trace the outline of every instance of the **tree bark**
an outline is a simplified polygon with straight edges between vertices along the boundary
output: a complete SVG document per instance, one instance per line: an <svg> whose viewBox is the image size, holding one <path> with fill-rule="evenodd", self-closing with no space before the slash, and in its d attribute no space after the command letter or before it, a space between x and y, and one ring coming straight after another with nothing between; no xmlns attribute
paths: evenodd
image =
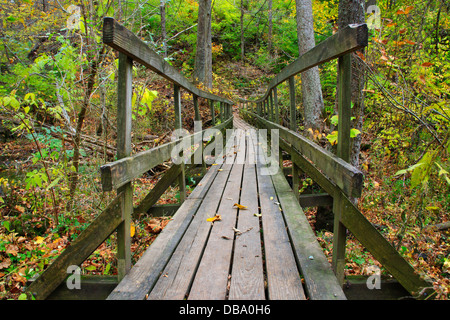
<svg viewBox="0 0 450 320"><path fill-rule="evenodd" d="M164 58L167 58L167 42L166 23L165 4L166 0L160 0L160 6L161 26L161 34L163 50Z"/></svg>
<svg viewBox="0 0 450 320"><path fill-rule="evenodd" d="M211 88L212 86L212 54L211 31L211 0L199 0L197 32L197 42L193 75L193 79L194 83L203 83L206 87Z"/></svg>
<svg viewBox="0 0 450 320"><path fill-rule="evenodd" d="M315 67L301 73L304 115L304 121L305 129L311 128L316 129L320 129L320 117L324 106L321 87L319 71L318 67ZM311 0L296 0L296 10L297 30L299 53L300 56L315 46L314 32L313 23L312 4Z"/></svg>
<svg viewBox="0 0 450 320"><path fill-rule="evenodd" d="M269 57L272 57L273 43L273 29L272 4L272 0L269 0L268 3L268 51Z"/></svg>
<svg viewBox="0 0 450 320"><path fill-rule="evenodd" d="M352 127L362 132L363 119L364 113L364 91L365 79L363 63L355 56L353 56L352 63L352 68L351 91L353 105L352 114L355 118L352 122ZM341 29L350 24L359 24L365 22L365 0L340 0L338 10L338 28ZM351 156L350 163L356 167L359 167L359 158L362 134L360 134L352 139ZM364 54L364 48L359 51Z"/></svg>
<svg viewBox="0 0 450 320"><path fill-rule="evenodd" d="M241 0L241 4L240 8L241 12L240 19L240 33L241 51L241 61L244 62L245 54L245 49L244 30L244 13L245 15L244 6L244 0Z"/></svg>

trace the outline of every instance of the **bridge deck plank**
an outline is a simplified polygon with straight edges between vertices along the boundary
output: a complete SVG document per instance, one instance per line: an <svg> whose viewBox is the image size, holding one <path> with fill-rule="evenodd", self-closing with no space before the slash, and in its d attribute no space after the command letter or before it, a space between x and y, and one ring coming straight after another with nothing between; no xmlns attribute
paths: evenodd
<svg viewBox="0 0 450 320"><path fill-rule="evenodd" d="M262 174L263 165L258 162L258 144L257 137L244 130L251 128L244 122L238 118L233 125L238 128L233 147L225 156L225 163L211 167L201 184L206 186L196 188L156 240L108 298L113 299L162 299L166 300L187 299L191 300L204 299L258 300L267 299L303 299L321 297L329 299L342 298L340 291L337 296L323 295L308 295L308 290L303 289L301 267L296 250L291 238L294 232L288 230L289 225L285 221L286 216L304 214L299 206L294 206L283 188L277 188L274 183L283 177L281 173L275 178ZM212 223L206 220L216 214L221 215L221 220ZM332 273L330 264L323 271L328 278ZM171 232L178 235L178 241L168 240ZM238 209L234 203L245 205L247 209ZM167 247L162 245L162 241L168 241L172 244ZM183 225L183 228L171 227L171 224ZM280 208L294 212L288 213L282 212ZM319 252L314 252L317 260ZM303 224L302 228L310 227ZM132 293L139 290L139 294Z"/></svg>

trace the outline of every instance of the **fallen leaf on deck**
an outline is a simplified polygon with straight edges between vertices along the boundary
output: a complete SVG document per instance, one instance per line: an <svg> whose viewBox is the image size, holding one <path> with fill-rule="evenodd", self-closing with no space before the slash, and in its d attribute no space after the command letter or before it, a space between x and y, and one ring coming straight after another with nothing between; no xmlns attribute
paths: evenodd
<svg viewBox="0 0 450 320"><path fill-rule="evenodd" d="M220 221L221 219L221 215L217 214L215 216L207 219L208 222L214 223L216 221Z"/></svg>
<svg viewBox="0 0 450 320"><path fill-rule="evenodd" d="M232 206L239 208L237 209L246 210L247 208L247 206L242 205L237 203L236 203Z"/></svg>

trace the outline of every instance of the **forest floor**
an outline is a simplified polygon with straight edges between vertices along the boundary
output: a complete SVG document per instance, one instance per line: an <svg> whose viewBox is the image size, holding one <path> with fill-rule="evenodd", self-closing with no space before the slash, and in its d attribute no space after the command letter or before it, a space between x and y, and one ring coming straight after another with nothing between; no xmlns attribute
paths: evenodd
<svg viewBox="0 0 450 320"><path fill-rule="evenodd" d="M23 185L27 173L36 168L31 158L36 151L35 144L23 136L0 142L0 188L0 195L6 199L5 203L0 203L0 211L3 217L0 232L0 299L21 299L28 280L48 266L84 229L115 196L101 191L98 169L103 162L101 152L89 151L89 161L83 162L81 179L74 213L64 213L64 200L58 203L59 223L55 224L52 213L54 209L48 197L37 207L34 203L47 192L36 187L32 193ZM362 196L359 201L359 206L363 213L398 250L417 271L433 281L437 294L434 298L448 300L450 293L450 263L448 259L450 252L450 230L426 232L413 224L408 225L401 240L398 238L399 230L404 227L401 210L397 206L392 194L402 192L402 185L385 177L393 176L398 169L394 160L388 157L375 157L370 149L362 151L363 167L367 168ZM169 218L155 218L147 216L133 222L132 237L132 258L135 263L168 222ZM117 274L115 255L116 247L113 233L82 265L82 273L110 275ZM347 245L346 275L368 274L367 267L374 265L383 268L361 245L350 233ZM223 79L232 78L233 73L243 75L234 79L235 94L250 96L253 92L240 90L250 84L257 88L256 80L264 73L254 68L247 68L239 63L231 63L221 68ZM134 152L138 152L168 140L163 125L156 130L143 126L140 133L134 137ZM134 182L135 203L139 202L162 175L166 167L161 166ZM333 233L325 230L315 230L319 242L331 262ZM153 90L158 90L158 99L166 99L172 94L171 89L156 80ZM185 127L192 130L193 104L186 101L184 111ZM170 188L158 204L178 202L177 188ZM155 108L153 116L163 122L172 119L167 107ZM200 101L201 114L204 124L210 120L209 107L205 102ZM87 134L95 137L96 118L87 119ZM151 144L140 144L139 137L152 134L156 136ZM374 129L363 133L364 143L370 145ZM305 211L314 230L316 210ZM432 210L445 211L449 208L438 208ZM388 168L382 172L373 169ZM443 217L449 219L448 213Z"/></svg>

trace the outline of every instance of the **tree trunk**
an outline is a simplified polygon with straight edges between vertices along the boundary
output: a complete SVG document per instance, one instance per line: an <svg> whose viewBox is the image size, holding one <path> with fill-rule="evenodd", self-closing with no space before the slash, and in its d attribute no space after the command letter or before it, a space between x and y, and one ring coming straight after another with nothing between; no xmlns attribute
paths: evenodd
<svg viewBox="0 0 450 320"><path fill-rule="evenodd" d="M244 8L244 0L241 0L241 4L240 11L241 9L240 22L240 33L241 51L241 61L244 62L245 55L244 38L244 13L245 15Z"/></svg>
<svg viewBox="0 0 450 320"><path fill-rule="evenodd" d="M324 106L318 66L306 71L301 74L304 115L304 121L305 129L310 128L315 129L320 129L320 117ZM297 29L299 52L300 56L315 46L313 23L312 4L311 0L296 0L296 9Z"/></svg>
<svg viewBox="0 0 450 320"><path fill-rule="evenodd" d="M355 118L352 122L352 127L362 132L364 109L364 91L363 91L365 83L364 68L363 64L356 56L352 56L352 68L351 91L353 105L352 114ZM359 24L365 22L365 0L340 0L338 10L338 28L341 29L350 24ZM359 135L352 139L351 156L350 163L356 167L359 167L359 158L362 134ZM359 51L364 54L364 48Z"/></svg>
<svg viewBox="0 0 450 320"><path fill-rule="evenodd" d="M194 70L193 73L194 83L203 83L207 87L211 88L212 86L212 69L211 33L211 0L199 0L199 2L197 32L197 44L196 49Z"/></svg>
<svg viewBox="0 0 450 320"><path fill-rule="evenodd" d="M90 102L91 94L93 93L98 71L98 67L102 60L104 55L105 45L102 45L100 51L97 45L92 28L86 28L87 47L91 50L86 50L90 56L88 60L90 63L84 78L88 80L85 86L81 108L78 114L76 129L74 138L73 139L73 154L72 163L75 170L69 173L69 200L67 204L67 210L71 210L74 202L75 194L78 183L78 173L80 157L80 152L82 132L85 118ZM88 25L87 22L88 16L92 21L93 10L93 6L89 5L89 12L86 12L84 4L81 8L85 24Z"/></svg>
<svg viewBox="0 0 450 320"><path fill-rule="evenodd" d="M272 0L269 0L268 3L268 51L269 57L272 57L273 43L273 32L272 5Z"/></svg>
<svg viewBox="0 0 450 320"><path fill-rule="evenodd" d="M161 34L163 50L164 58L167 58L167 45L166 40L167 42L166 26L166 22L165 5L165 1L167 0L160 0L160 5L161 25Z"/></svg>

